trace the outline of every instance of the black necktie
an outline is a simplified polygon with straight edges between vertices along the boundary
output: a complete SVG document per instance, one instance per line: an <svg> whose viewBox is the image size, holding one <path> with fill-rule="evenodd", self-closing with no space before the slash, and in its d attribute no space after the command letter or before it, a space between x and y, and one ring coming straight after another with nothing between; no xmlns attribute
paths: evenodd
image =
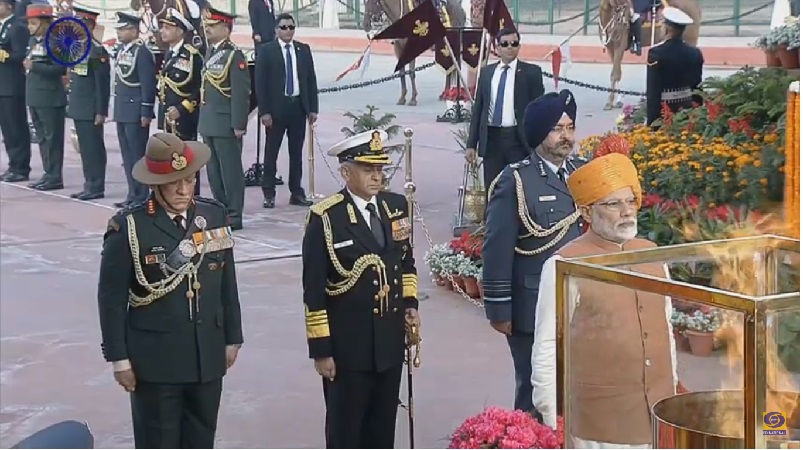
<svg viewBox="0 0 803 450"><path fill-rule="evenodd" d="M560 180L565 184L566 184L566 178L567 172L565 168L561 167L560 169L559 167L557 174Z"/></svg>
<svg viewBox="0 0 803 450"><path fill-rule="evenodd" d="M370 221L370 226L372 233L382 249L385 245L385 238L383 226L381 221L378 215L374 203L370 203L365 207L369 211Z"/></svg>
<svg viewBox="0 0 803 450"><path fill-rule="evenodd" d="M184 219L182 215L178 215L173 218L173 220L177 227L182 233L183 234L186 230L183 223Z"/></svg>

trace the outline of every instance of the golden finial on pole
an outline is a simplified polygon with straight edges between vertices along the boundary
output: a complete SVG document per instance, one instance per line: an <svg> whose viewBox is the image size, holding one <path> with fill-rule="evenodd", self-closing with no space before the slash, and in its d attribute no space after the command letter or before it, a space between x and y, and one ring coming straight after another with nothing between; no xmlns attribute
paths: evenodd
<svg viewBox="0 0 803 450"><path fill-rule="evenodd" d="M412 144L413 130L407 127L404 131L405 141L404 145L405 159L405 180L404 189L407 200L411 226L410 239L410 243L411 247L414 247L414 221L415 217L414 202L415 204L414 195L416 190L416 186L413 180L412 153Z"/></svg>
<svg viewBox="0 0 803 450"><path fill-rule="evenodd" d="M308 187L307 200L315 200L321 198L322 196L317 195L315 189L315 131L313 123L310 121L308 124L308 153L307 157L308 161Z"/></svg>

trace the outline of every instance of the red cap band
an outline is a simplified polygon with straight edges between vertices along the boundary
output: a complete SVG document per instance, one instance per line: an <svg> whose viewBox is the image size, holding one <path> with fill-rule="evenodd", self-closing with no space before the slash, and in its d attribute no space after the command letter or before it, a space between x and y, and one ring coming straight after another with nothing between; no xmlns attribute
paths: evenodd
<svg viewBox="0 0 803 450"><path fill-rule="evenodd" d="M208 20L211 20L224 22L229 23L233 23L233 18L231 18L227 16L216 13L210 13L209 17L208 15Z"/></svg>
<svg viewBox="0 0 803 450"><path fill-rule="evenodd" d="M185 145L183 155L174 152L171 160L163 161L156 160L149 158L146 154L146 166L149 172L160 175L164 175L169 174L183 170L193 162L194 154L191 148Z"/></svg>

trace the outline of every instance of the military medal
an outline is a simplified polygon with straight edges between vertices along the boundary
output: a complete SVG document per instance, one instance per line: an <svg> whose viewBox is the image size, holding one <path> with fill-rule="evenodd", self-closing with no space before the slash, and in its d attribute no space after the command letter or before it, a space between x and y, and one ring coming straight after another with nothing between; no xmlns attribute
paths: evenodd
<svg viewBox="0 0 803 450"><path fill-rule="evenodd" d="M181 241L179 245L179 249L181 253L184 257L190 258L196 255L197 250L195 245L193 245L193 242L187 239Z"/></svg>
<svg viewBox="0 0 803 450"><path fill-rule="evenodd" d="M207 224L207 223L206 219L202 216L196 216L194 219L194 224L195 224L197 228L202 229L206 228Z"/></svg>

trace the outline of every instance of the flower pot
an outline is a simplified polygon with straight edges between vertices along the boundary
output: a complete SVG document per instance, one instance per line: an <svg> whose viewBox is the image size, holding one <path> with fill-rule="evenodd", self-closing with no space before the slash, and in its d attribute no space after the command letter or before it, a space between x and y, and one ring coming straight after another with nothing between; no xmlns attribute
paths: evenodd
<svg viewBox="0 0 803 450"><path fill-rule="evenodd" d="M465 292L470 298L474 299L479 298L480 294L479 293L479 289L478 284L476 278L472 277L463 277L465 288Z"/></svg>
<svg viewBox="0 0 803 450"><path fill-rule="evenodd" d="M773 49L774 50L765 50L766 65L768 68L777 67L782 67L781 59L777 56L777 50Z"/></svg>
<svg viewBox="0 0 803 450"><path fill-rule="evenodd" d="M777 55L781 62L781 66L786 69L795 69L799 68L799 49L789 49L785 46L778 46Z"/></svg>
<svg viewBox="0 0 803 450"><path fill-rule="evenodd" d="M676 348L678 352L691 352L688 339L685 335L683 331L677 330L673 331L675 342Z"/></svg>
<svg viewBox="0 0 803 450"><path fill-rule="evenodd" d="M452 274L452 279L453 277L454 284L456 287L454 290L458 290L456 288L458 288L461 290L465 291L465 284L463 276L462 276L458 274Z"/></svg>
<svg viewBox="0 0 803 450"><path fill-rule="evenodd" d="M710 356L713 350L713 333L709 332L702 332L687 330L685 332L691 351L692 355L704 357Z"/></svg>
<svg viewBox="0 0 803 450"><path fill-rule="evenodd" d="M435 284L438 286L445 286L447 282L442 275L438 274L436 274L434 280Z"/></svg>
<svg viewBox="0 0 803 450"><path fill-rule="evenodd" d="M444 284L443 285L446 289L450 291L454 290L454 286L451 280L446 276L442 276L442 279Z"/></svg>

